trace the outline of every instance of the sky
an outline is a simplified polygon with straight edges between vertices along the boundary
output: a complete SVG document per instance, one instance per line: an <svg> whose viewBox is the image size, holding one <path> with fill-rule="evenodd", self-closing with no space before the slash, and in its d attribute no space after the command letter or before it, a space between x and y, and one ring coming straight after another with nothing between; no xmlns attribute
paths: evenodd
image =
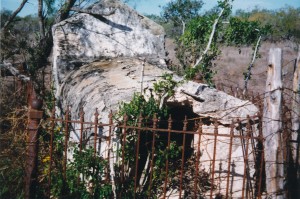
<svg viewBox="0 0 300 199"><path fill-rule="evenodd" d="M286 6L300 7L300 0L234 0L233 4L233 11L238 9L242 9L248 11L250 11L257 6L260 8L273 9L277 9L282 8ZM164 5L171 0L131 0L129 4L133 7L139 12L143 14L154 14L159 15L161 12L161 6L165 6ZM35 14L37 10L37 0L29 0L19 15L24 16L31 14ZM21 0L0 0L1 1L0 5L1 9L15 10L20 4ZM217 5L217 0L203 0L204 4L202 10L204 11L208 10L216 5Z"/></svg>

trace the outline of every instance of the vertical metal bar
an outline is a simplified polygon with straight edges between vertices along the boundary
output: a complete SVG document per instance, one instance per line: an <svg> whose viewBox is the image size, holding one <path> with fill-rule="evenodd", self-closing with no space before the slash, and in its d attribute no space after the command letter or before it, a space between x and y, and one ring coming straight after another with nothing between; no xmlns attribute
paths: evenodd
<svg viewBox="0 0 300 199"><path fill-rule="evenodd" d="M109 133L107 141L108 141L108 145L107 149L108 147L107 160L108 164L107 166L106 181L109 182L110 165L110 159L111 143L112 129L113 121L112 117L113 117L112 111L110 111L109 118L109 130L108 134Z"/></svg>
<svg viewBox="0 0 300 199"><path fill-rule="evenodd" d="M247 120L247 125L246 129L247 127L246 143L244 154L244 169L243 182L242 195L242 199L245 197L245 182L247 177L248 177L247 173L248 167L248 155L249 139L250 129L249 124L250 126L249 117L248 115ZM246 193L246 198L248 198L248 193ZM247 182L247 186L248 188L248 184Z"/></svg>
<svg viewBox="0 0 300 199"><path fill-rule="evenodd" d="M197 147L197 155L196 160L195 171L194 188L194 197L195 199L199 197L197 197L198 183L198 179L199 167L200 151L200 145L201 141L202 129L203 124L201 119L199 120L198 129L198 133L199 137Z"/></svg>
<svg viewBox="0 0 300 199"><path fill-rule="evenodd" d="M54 135L55 121L54 123L55 115L55 105L52 110L51 117L50 116L51 124L51 128L50 132L51 130L50 145L50 157L49 168L48 185L48 196L50 199L51 193L51 177L52 167L53 151L53 139Z"/></svg>
<svg viewBox="0 0 300 199"><path fill-rule="evenodd" d="M252 146L252 152L254 160L255 163L256 161L256 151L254 143L254 139L253 128L251 124L253 123L249 115L247 117L247 122L248 138L248 144ZM250 190L249 191L249 197L252 198L253 198L254 194L253 193L253 188L250 173L250 169L249 162L247 159L247 175L248 185ZM250 146L248 146L248 150L249 150ZM248 151L247 152L248 155ZM248 158L249 160L249 157Z"/></svg>
<svg viewBox="0 0 300 199"><path fill-rule="evenodd" d="M126 114L125 114L123 118L124 122L123 133L123 138L122 153L122 159L121 174L121 180L122 184L124 182L125 174L125 151L126 139L126 135L127 131L126 133L127 130L126 125L128 118Z"/></svg>
<svg viewBox="0 0 300 199"><path fill-rule="evenodd" d="M140 135L141 131L139 128L138 132L138 136L136 146L136 158L135 162L136 160L135 164L136 162L135 167L135 178L134 193L134 198L136 198L136 193L137 185L138 171L139 155L139 151L140 139ZM142 114L140 114L138 123L138 127L141 128L142 124L142 120L143 120Z"/></svg>
<svg viewBox="0 0 300 199"><path fill-rule="evenodd" d="M244 173L242 185L242 198L244 198L245 182L246 176L245 169L246 165L245 160L245 147L246 149L245 145L244 136L242 128L242 125L239 119L237 119L238 127L240 135L240 137L242 148L243 158L244 156L243 160L244 158Z"/></svg>
<svg viewBox="0 0 300 199"><path fill-rule="evenodd" d="M38 99L37 99L35 91L33 87L32 83L29 83L27 88L29 96L28 101L29 110L28 115L27 135L26 144L27 144L26 148L26 152L25 175L25 198L31 198L35 197L37 180L38 160L38 147L39 127L39 123L43 113L44 112L40 111L42 107L42 101Z"/></svg>
<svg viewBox="0 0 300 199"><path fill-rule="evenodd" d="M264 139L262 131L262 111L261 113L262 108L260 106L259 108L259 137L260 137L259 141L260 141L262 146L261 148L262 152L261 150L260 165L260 173L258 181L258 199L259 199L263 198L261 197L262 189L261 191L262 187L262 182L264 166L264 147L263 142L264 144Z"/></svg>
<svg viewBox="0 0 300 199"><path fill-rule="evenodd" d="M83 107L80 108L80 114L79 112L80 116L80 139L79 148L80 146L79 151L80 155L81 155L83 147L82 144L83 146L83 132L84 114ZM82 173L83 176L83 169L82 171L81 169L81 171L79 171L77 183L78 186L80 182L80 172ZM84 176L81 177L85 178L84 177ZM83 180L85 179L83 179L81 179Z"/></svg>
<svg viewBox="0 0 300 199"><path fill-rule="evenodd" d="M221 191L221 179L222 165L222 161L220 161L219 166L219 178L218 176L219 180L218 178L219 182L219 194Z"/></svg>
<svg viewBox="0 0 300 199"><path fill-rule="evenodd" d="M212 199L213 195L212 197L213 192L214 180L215 167L216 153L217 138L218 134L218 124L216 119L214 119L214 146L213 153L212 168L211 186L212 186L210 193L210 199Z"/></svg>
<svg viewBox="0 0 300 199"><path fill-rule="evenodd" d="M233 186L234 182L235 170L236 165L235 164L234 159L231 165L232 167L231 185L230 188L230 197L232 197L233 193Z"/></svg>
<svg viewBox="0 0 300 199"><path fill-rule="evenodd" d="M97 142L98 126L98 115L99 117L98 109L96 108L94 116L95 117L94 120L94 156L96 156L97 152Z"/></svg>
<svg viewBox="0 0 300 199"><path fill-rule="evenodd" d="M64 171L63 175L65 182L66 180L66 173L67 157L67 150L68 146L69 132L69 124L70 110L68 106L65 114L65 137L64 148L64 152L63 169L63 173Z"/></svg>
<svg viewBox="0 0 300 199"><path fill-rule="evenodd" d="M230 136L229 151L228 158L227 173L227 177L226 192L226 197L224 198L228 198L229 192L229 187L230 171L231 162L232 154L232 148L234 133L234 121L232 121L230 128Z"/></svg>
<svg viewBox="0 0 300 199"><path fill-rule="evenodd" d="M172 128L172 119L170 114L168 121L168 138L167 153L169 153L170 147L171 130ZM169 155L167 155L166 164L166 173L164 185L164 191L163 198L166 198L166 192L168 180L168 168L169 170L168 166L169 162L168 158L169 160Z"/></svg>
<svg viewBox="0 0 300 199"><path fill-rule="evenodd" d="M81 108L80 113L80 153L81 153L83 146L82 147L83 143L83 129L84 125L83 127L84 119L84 114L85 114L83 110L83 108Z"/></svg>
<svg viewBox="0 0 300 199"><path fill-rule="evenodd" d="M182 157L181 168L180 183L180 187L179 198L181 199L182 189L182 183L184 172L184 168L185 154L185 150L186 134L187 126L188 122L187 120L187 116L185 116L185 119L183 123L184 124L183 127L183 137L182 152Z"/></svg>
<svg viewBox="0 0 300 199"><path fill-rule="evenodd" d="M157 124L158 120L156 114L154 114L153 119L153 128L154 130L152 136L152 150L151 155L150 172L150 179L148 191L148 199L151 195L152 182L153 174L153 168L154 162L155 146L155 141L156 133L155 129L157 128Z"/></svg>

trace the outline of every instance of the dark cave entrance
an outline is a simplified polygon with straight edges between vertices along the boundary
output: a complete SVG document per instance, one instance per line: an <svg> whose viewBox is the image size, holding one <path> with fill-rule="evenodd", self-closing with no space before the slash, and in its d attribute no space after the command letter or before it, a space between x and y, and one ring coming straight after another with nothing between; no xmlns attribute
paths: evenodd
<svg viewBox="0 0 300 199"><path fill-rule="evenodd" d="M176 130L181 131L183 130L185 117L186 117L188 122L187 125L187 131L196 131L195 126L195 122L199 116L193 112L192 106L188 105L180 106L173 105L169 105L170 109L169 112L172 118L172 130ZM186 134L185 149L185 159L190 156L193 152L191 145L194 138L194 135L190 134ZM171 136L170 140L176 142L177 146L183 146L183 133L179 133L171 132ZM167 138L167 133L166 136Z"/></svg>
<svg viewBox="0 0 300 199"><path fill-rule="evenodd" d="M176 143L177 147L181 148L179 155L175 159L170 160L173 161L168 163L176 167L179 171L181 167L182 155L182 149L184 137L183 133L173 132L174 131L183 131L185 116L188 120L186 131L197 131L195 126L195 122L199 116L193 112L192 106L188 105L178 105L168 104L169 109L169 113L172 119L172 126L170 136L170 143ZM142 132L141 134L139 155L138 172L138 181L142 179L148 177L142 177L142 173L144 172L149 174L151 170L147 164L147 161L150 161L152 152L152 146L153 132ZM155 143L155 158L157 157L157 153L161 150L166 150L168 145L168 132L163 132L157 131L156 133L157 137ZM184 165L188 160L193 154L194 150L192 144L194 138L194 134L186 134L185 140L184 155ZM158 123L157 128L162 129L168 129L168 118L162 118ZM148 127L152 127L153 123L151 121ZM146 182L146 188L149 182Z"/></svg>

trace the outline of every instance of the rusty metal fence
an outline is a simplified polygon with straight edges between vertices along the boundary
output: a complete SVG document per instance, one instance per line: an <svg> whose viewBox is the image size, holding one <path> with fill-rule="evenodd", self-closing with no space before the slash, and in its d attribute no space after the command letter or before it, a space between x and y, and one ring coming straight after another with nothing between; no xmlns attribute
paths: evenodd
<svg viewBox="0 0 300 199"><path fill-rule="evenodd" d="M80 154L91 148L94 156L102 159L105 163L100 175L101 181L96 182L111 187L108 198L225 198L261 198L265 187L264 158L261 115L234 120L229 124L221 124L217 119L203 118L186 118L182 121L173 120L171 115L168 119L157 118L155 114L153 118L145 118L141 116L133 122L125 115L121 121L117 121L112 113L108 115L107 123L100 123L97 109L94 115L94 121L88 122L84 120L84 112L81 110L79 119L71 119L70 111L67 109L63 118L55 118L55 110L49 120L51 125L47 129L51 136L50 142L48 178L48 196L52 198L53 180L53 168L58 166L56 158L61 158L63 180L68 181L68 166L75 158L76 154ZM85 176L84 172L78 171L78 183L86 183L87 189L95 187L95 184L89 184L92 180ZM63 153L55 157L60 149ZM61 145L56 144L59 136Z"/></svg>

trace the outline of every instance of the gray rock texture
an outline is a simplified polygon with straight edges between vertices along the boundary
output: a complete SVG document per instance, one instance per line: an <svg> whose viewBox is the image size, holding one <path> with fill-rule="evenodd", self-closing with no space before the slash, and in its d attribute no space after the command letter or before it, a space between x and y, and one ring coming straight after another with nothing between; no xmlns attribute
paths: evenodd
<svg viewBox="0 0 300 199"><path fill-rule="evenodd" d="M107 124L110 111L117 112L120 103L130 101L135 92L143 92L147 97L154 83L160 80L164 73L173 73L165 68L164 32L163 28L117 0L103 0L85 10L86 13L77 14L53 27L54 42L53 55L53 72L56 90L56 97L59 105L63 110L70 106L72 119L79 119L79 111L83 108L85 121L94 121L96 108L99 113L99 122ZM164 102L173 107L182 106L192 107L194 113L203 117L217 118L220 123L225 125L219 131L229 135L228 125L233 118L244 118L248 115L252 116L258 112L257 107L248 101L241 100L203 84L184 80L175 90L175 94ZM209 139L204 137L201 146L203 164L199 166L208 169L213 147ZM228 143L228 138L223 138L217 146L218 152L218 162L226 163L226 145L221 142ZM112 154L116 152L119 144L116 138L110 146L103 142L99 143L100 153L107 157L105 153L112 148ZM242 155L242 147L238 144L232 149L233 159L239 162L243 162ZM74 124L70 139L79 141L78 129L78 124ZM238 174L242 173L244 166L237 164L236 170ZM113 162L118 162L113 157L111 163L111 176L114 176ZM234 185L238 196L240 196L241 185ZM214 131L214 126L205 126L206 132ZM179 82L183 79L174 75L175 80ZM103 135L108 137L108 131L103 129ZM90 135L94 128L86 126L89 131ZM197 136L195 135L193 143L197 143ZM239 139L233 142L238 143Z"/></svg>
<svg viewBox="0 0 300 199"><path fill-rule="evenodd" d="M155 64L161 67L165 67L165 57L164 40L165 34L163 28L146 17L139 14L125 4L117 0L102 0L84 10L85 13L79 13L53 26L52 32L54 40L53 55L53 68L55 83L57 87L61 84L67 73L79 67L84 64L106 57L143 57L147 62Z"/></svg>
<svg viewBox="0 0 300 199"><path fill-rule="evenodd" d="M58 91L60 98L63 99L63 107L70 106L74 116L78 116L80 107L84 107L85 114L87 121L92 118L96 108L104 115L107 116L110 110L115 111L117 110L120 102L130 101L135 92L141 92L141 72L144 61L137 58L126 58L116 58L109 60L104 60L91 63L83 66L76 70L70 71L66 76ZM193 82L189 81L185 81L175 89L175 95L167 100L167 103L173 106L179 106L188 105L193 108L193 112L200 116L215 118L219 119L224 124L230 124L232 118L244 118L248 115L252 116L258 112L258 108L248 101L241 100L203 84ZM172 72L145 62L144 70L143 91L153 87L153 84L161 79L161 75L165 73L170 73ZM179 82L182 79L174 75Z"/></svg>
<svg viewBox="0 0 300 199"><path fill-rule="evenodd" d="M230 124L233 118L246 118L248 114L250 116L255 115L258 111L257 107L255 106L249 101L238 99L221 91L211 88L208 85L189 81L183 84L177 88L174 96L168 100L169 102L178 103L187 103L193 106L193 112L200 116L215 118L219 120L223 124Z"/></svg>

